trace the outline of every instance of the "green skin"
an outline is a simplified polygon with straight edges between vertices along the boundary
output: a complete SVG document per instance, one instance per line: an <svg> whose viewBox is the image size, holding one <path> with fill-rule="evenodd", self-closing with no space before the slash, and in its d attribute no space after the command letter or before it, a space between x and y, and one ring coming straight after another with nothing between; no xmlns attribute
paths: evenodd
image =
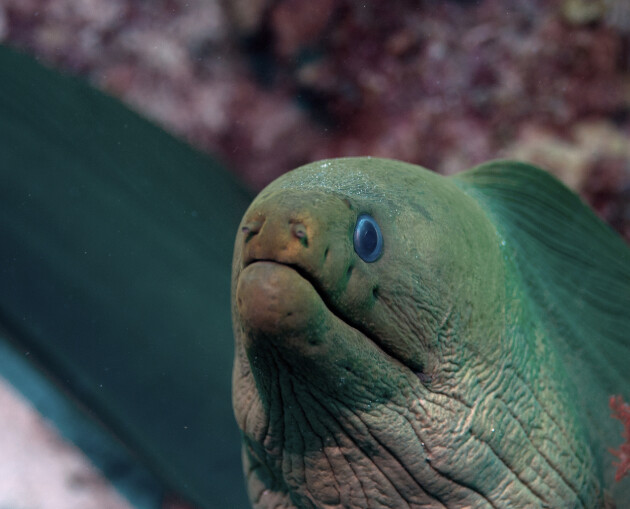
<svg viewBox="0 0 630 509"><path fill-rule="evenodd" d="M236 240L233 268L233 310L236 350L233 377L233 401L237 423L242 431L244 467L249 496L255 508L554 507L604 507L604 492L601 471L563 363L536 312L522 294L513 263L488 215L455 181L412 165L370 157L317 162L290 172L267 187L247 210ZM368 213L379 223L384 239L383 255L374 263L364 263L354 251L352 235L359 213Z"/></svg>

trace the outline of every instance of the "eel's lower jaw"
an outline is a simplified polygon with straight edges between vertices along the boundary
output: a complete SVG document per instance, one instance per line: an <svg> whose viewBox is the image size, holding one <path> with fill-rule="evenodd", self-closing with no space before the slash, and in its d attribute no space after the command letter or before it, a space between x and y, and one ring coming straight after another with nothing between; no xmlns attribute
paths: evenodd
<svg viewBox="0 0 630 509"><path fill-rule="evenodd" d="M270 259L246 259L238 278L236 293L237 308L246 331L244 342L245 348L251 348L254 342L261 339L268 346L270 342L278 347L297 348L301 355L307 355L316 346L326 342L323 338L329 333L331 320L341 322L355 334L359 334L389 362L414 374L422 384L430 382L431 377L423 374L415 363L402 358L388 348L368 331L350 322L332 305L322 290L322 285L307 270L295 263L288 263Z"/></svg>
<svg viewBox="0 0 630 509"><path fill-rule="evenodd" d="M281 341L289 336L312 335L309 331L317 328L318 322L322 320L322 315L327 309L318 293L310 282L291 266L270 260L256 260L244 267L239 276L236 291L236 301L239 314L250 341L261 335L276 341Z"/></svg>

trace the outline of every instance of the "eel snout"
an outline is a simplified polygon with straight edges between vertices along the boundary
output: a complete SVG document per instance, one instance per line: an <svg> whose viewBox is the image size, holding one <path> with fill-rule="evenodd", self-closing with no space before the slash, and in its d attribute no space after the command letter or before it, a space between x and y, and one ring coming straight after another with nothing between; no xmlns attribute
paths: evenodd
<svg viewBox="0 0 630 509"><path fill-rule="evenodd" d="M275 261L299 269L315 284L333 276L330 272L341 259L334 263L329 255L333 252L340 254L338 234L346 232L331 231L328 225L331 221L339 223L343 217L339 212L349 212L339 199L290 193L283 193L275 196L280 203L273 203L273 200L264 200L254 204L241 225L240 237L241 241L241 267L244 268L254 261L263 260ZM351 218L346 218L349 225Z"/></svg>
<svg viewBox="0 0 630 509"><path fill-rule="evenodd" d="M340 212L348 213L348 206L339 199L317 193L283 193L274 194L273 199L256 201L243 219L237 240L239 252L236 264L237 275L235 293L237 311L245 331L244 344L248 351L270 345L300 358L313 355L313 347L321 344L334 314L329 297L331 289L336 287L348 261L348 249L338 237L345 237L352 218L346 217L347 226L331 230L329 213L338 218L335 224L344 224L339 219Z"/></svg>

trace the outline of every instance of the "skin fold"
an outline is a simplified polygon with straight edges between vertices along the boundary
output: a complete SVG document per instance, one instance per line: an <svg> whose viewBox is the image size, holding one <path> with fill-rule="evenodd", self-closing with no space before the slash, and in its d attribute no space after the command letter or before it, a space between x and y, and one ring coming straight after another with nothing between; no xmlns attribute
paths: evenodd
<svg viewBox="0 0 630 509"><path fill-rule="evenodd" d="M522 281L512 256L491 217L460 183L406 163L370 158L350 158L313 163L286 174L262 191L246 212L236 239L233 266L233 323L236 343L233 383L233 409L243 437L243 460L248 493L254 508L605 507L603 471L565 362L538 310L522 291ZM383 254L373 263L365 263L353 249L353 233L359 214L370 214L382 228Z"/></svg>

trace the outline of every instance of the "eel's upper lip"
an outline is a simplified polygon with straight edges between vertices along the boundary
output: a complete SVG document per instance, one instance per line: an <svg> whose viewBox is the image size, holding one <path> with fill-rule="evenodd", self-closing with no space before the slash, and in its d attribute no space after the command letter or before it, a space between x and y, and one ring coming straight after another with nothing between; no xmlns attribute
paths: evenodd
<svg viewBox="0 0 630 509"><path fill-rule="evenodd" d="M243 264L242 270L255 263L265 262L266 263L272 263L285 266L294 270L314 288L328 309L334 314L341 318L338 312L335 312L331 306L326 296L321 284L316 278L305 269L296 263L280 261L272 258L253 258L245 261Z"/></svg>
<svg viewBox="0 0 630 509"><path fill-rule="evenodd" d="M295 270L312 283L313 277L309 274L307 270L301 267L298 263L283 261L277 259L271 258L252 258L247 260L243 263L242 270L253 264L263 262L268 263L272 263L289 267Z"/></svg>

